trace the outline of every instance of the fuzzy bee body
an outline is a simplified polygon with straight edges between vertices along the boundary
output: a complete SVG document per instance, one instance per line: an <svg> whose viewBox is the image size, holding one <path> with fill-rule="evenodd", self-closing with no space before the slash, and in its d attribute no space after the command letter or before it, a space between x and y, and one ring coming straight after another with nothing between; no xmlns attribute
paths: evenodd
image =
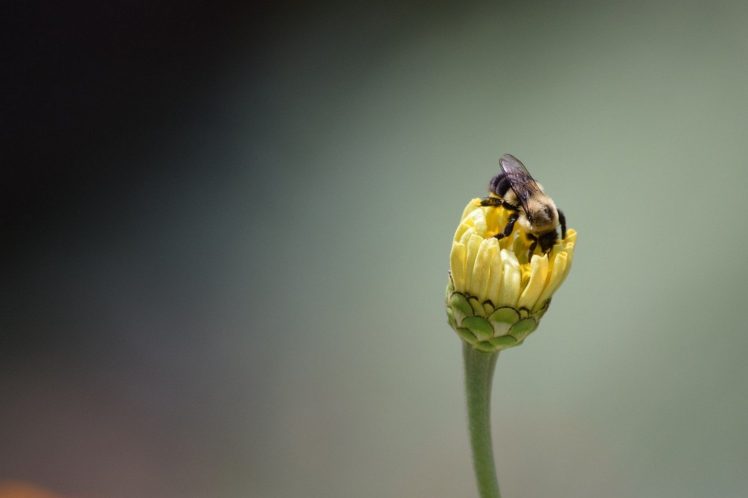
<svg viewBox="0 0 748 498"><path fill-rule="evenodd" d="M509 236L513 232L514 224L518 221L532 241L528 261L532 256L535 248L539 245L543 253L547 254L559 238L557 229L560 225L562 239L566 238L566 223L564 214L556 206L554 202L544 191L541 185L536 182L519 159L510 154L504 154L499 161L501 171L493 177L489 185L490 196L482 200L482 206L501 206L511 212L508 222L503 231L495 236L499 239Z"/></svg>

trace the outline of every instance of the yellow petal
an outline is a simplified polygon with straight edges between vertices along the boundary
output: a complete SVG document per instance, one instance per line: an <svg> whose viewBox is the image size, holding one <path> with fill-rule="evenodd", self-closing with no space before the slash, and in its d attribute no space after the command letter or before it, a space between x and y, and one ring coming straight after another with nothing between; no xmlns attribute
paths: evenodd
<svg viewBox="0 0 748 498"><path fill-rule="evenodd" d="M494 305L498 305L501 286L502 285L503 263L499 251L498 239L493 238L489 239L491 255L490 266L490 275L488 285L488 298Z"/></svg>
<svg viewBox="0 0 748 498"><path fill-rule="evenodd" d="M559 283L559 285L565 280L569 273L572 265L574 255L573 248L572 251L566 253L567 257L566 268L565 266L564 272Z"/></svg>
<svg viewBox="0 0 748 498"><path fill-rule="evenodd" d="M502 274L502 283L500 293L498 300L497 306L515 306L519 296L520 292L521 275L518 261L515 254L503 248L500 252L503 263Z"/></svg>
<svg viewBox="0 0 748 498"><path fill-rule="evenodd" d="M458 241L463 239L465 233L472 228L474 224L472 218L465 218L459 225L455 232L454 239Z"/></svg>
<svg viewBox="0 0 748 498"><path fill-rule="evenodd" d="M487 230L487 226L485 217L482 212L482 210L476 210L471 217L473 221L473 225L477 234L478 234L482 237L485 237Z"/></svg>
<svg viewBox="0 0 748 498"><path fill-rule="evenodd" d="M532 309L540 296L546 284L548 275L548 259L546 256L534 255L530 263L531 270L529 280L520 297L518 303L518 307L523 307Z"/></svg>
<svg viewBox="0 0 748 498"><path fill-rule="evenodd" d="M483 239L479 246L473 270L471 285L469 290L470 294L477 297L481 300L487 300L487 291L490 273L490 245L489 240Z"/></svg>
<svg viewBox="0 0 748 498"><path fill-rule="evenodd" d="M479 198L474 198L468 203L463 211L461 218L461 220L464 220L468 215L469 214L476 209L480 208L481 199Z"/></svg>
<svg viewBox="0 0 748 498"><path fill-rule="evenodd" d="M475 234L471 234L467 242L466 266L465 287L469 291L472 287L473 271L479 247L483 239L479 236Z"/></svg>
<svg viewBox="0 0 748 498"><path fill-rule="evenodd" d="M534 307L539 307L543 305L547 299L549 299L559 286L563 280L567 266L567 252L560 252L555 256L549 278L547 283L536 303Z"/></svg>
<svg viewBox="0 0 748 498"><path fill-rule="evenodd" d="M453 242L450 257L450 265L451 273L455 288L458 292L465 292L466 290L465 284L466 266L466 249L465 245L459 242Z"/></svg>
<svg viewBox="0 0 748 498"><path fill-rule="evenodd" d="M470 240L471 236L475 234L475 231L473 227L465 225L467 227L466 229L459 238L459 241L467 247L468 241Z"/></svg>

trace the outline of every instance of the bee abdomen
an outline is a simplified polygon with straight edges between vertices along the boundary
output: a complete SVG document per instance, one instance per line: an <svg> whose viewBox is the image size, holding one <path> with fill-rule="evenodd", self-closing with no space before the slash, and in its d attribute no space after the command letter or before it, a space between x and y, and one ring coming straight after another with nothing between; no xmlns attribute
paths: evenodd
<svg viewBox="0 0 748 498"><path fill-rule="evenodd" d="M504 198L507 192L511 186L509 181L506 176L506 174L502 172L495 176L491 179L489 187L489 191L503 198Z"/></svg>

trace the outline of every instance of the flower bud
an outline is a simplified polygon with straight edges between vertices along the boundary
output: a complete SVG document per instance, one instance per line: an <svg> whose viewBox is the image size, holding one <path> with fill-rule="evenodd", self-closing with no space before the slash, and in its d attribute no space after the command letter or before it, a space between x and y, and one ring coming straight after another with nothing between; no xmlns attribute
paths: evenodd
<svg viewBox="0 0 748 498"><path fill-rule="evenodd" d="M565 279L571 266L576 238L576 231L569 229L565 239L560 240L545 254L536 253L528 260L531 243L524 228L518 223L510 235L499 240L495 237L507 225L510 212L501 206L481 206L481 200L475 198L466 207L454 236L450 257L450 275L447 290L447 314L449 323L462 339L479 351L494 352L521 344L528 335L536 329L541 318L548 309L552 295Z"/></svg>

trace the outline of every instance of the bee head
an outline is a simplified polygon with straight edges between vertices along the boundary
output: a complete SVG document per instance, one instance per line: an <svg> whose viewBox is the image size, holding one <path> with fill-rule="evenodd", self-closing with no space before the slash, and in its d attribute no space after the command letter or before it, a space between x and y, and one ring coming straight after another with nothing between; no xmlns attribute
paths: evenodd
<svg viewBox="0 0 748 498"><path fill-rule="evenodd" d="M527 220L529 224L533 229L538 230L548 229L557 225L557 218L555 206L547 203L537 202L532 202L526 213Z"/></svg>

